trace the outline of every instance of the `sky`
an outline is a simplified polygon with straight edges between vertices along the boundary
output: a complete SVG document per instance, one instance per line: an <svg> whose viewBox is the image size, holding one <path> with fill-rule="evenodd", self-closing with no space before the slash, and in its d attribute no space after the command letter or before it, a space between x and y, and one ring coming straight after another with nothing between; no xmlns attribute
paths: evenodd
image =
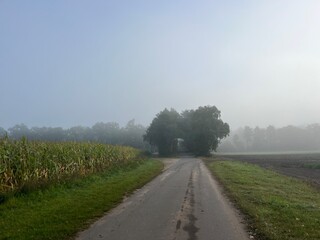
<svg viewBox="0 0 320 240"><path fill-rule="evenodd" d="M165 108L175 108L178 112L207 105L215 105L221 112L221 119L230 124L232 129L247 125L252 127L273 125L279 127L290 125L301 126L320 122L320 1L316 0L242 0L209 1L201 0L124 1L120 0L67 0L44 1L40 0L0 0L0 126L6 129L22 122L30 127L37 126L69 127L78 125L91 126L95 123L115 121L124 126L131 118L146 126L150 124L155 115Z"/></svg>

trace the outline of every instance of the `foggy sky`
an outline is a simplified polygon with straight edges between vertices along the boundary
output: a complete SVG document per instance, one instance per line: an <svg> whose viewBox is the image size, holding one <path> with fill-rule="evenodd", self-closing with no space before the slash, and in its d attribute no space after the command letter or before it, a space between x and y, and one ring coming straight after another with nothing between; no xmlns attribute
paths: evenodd
<svg viewBox="0 0 320 240"><path fill-rule="evenodd" d="M124 124L133 117L140 124L148 125L156 114L163 109L172 107L179 111L206 105L216 105L222 112L222 119L230 124L233 129L244 125L265 127L270 124L279 127L290 124L299 125L320 122L320 1L267 0L263 1L190 1L186 0L172 1L84 1L74 0L42 1L38 0L24 1L1 0L0 8L0 126L7 128L22 122L30 126L55 126L68 127L78 125L90 126L99 121L114 121Z"/></svg>

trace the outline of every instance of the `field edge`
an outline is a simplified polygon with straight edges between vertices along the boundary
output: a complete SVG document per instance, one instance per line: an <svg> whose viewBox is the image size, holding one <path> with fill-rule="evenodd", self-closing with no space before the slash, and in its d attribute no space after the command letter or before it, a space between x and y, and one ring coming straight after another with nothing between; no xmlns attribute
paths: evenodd
<svg viewBox="0 0 320 240"><path fill-rule="evenodd" d="M163 162L149 159L139 163L135 167L120 169L116 172L112 173L108 172L101 174L97 174L78 180L72 184L54 186L48 189L36 191L28 194L11 198L6 202L0 205L0 239L67 239L73 239L78 232L88 227L97 219L116 206L127 196L150 181L162 172L163 168Z"/></svg>
<svg viewBox="0 0 320 240"><path fill-rule="evenodd" d="M247 226L247 230L254 239L265 240L306 239L311 240L319 239L320 235L320 231L315 226L320 223L320 194L315 188L303 181L274 172L249 163L243 163L236 161L216 160L204 159L205 162L213 177L218 181L227 197L242 214ZM306 193L307 197L301 197L301 200L293 190L291 196L289 195L289 200L285 199L287 192L284 194L287 183L293 184L288 189L294 188L293 185L297 187L299 194ZM251 174L246 176L242 180L239 174L239 170L231 165L239 164L243 167L244 175ZM271 198L264 199L265 195L259 199L260 189L261 187L265 193L270 192ZM268 179L274 177L281 182L277 186L273 181L273 185L268 186ZM293 216L304 212L308 210L307 217ZM292 232L290 228L299 224L299 229ZM258 180L254 176L257 172L261 175ZM260 181L267 183L262 186ZM245 183L249 186L240 186ZM277 211L281 213L279 217ZM280 227L277 230L275 226ZM312 231L309 233L305 231Z"/></svg>

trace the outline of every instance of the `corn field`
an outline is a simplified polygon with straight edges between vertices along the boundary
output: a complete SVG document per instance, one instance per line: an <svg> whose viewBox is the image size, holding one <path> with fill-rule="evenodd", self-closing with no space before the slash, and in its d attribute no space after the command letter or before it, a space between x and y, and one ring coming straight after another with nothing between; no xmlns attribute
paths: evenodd
<svg viewBox="0 0 320 240"><path fill-rule="evenodd" d="M5 194L9 192L18 192L26 186L31 186L35 187L48 184L54 182L58 182L69 178L85 176L94 173L101 172L114 167L120 167L128 164L139 158L140 151L130 147L116 146L94 143L64 142L60 143L46 142L35 142L24 139L16 141L3 137L0 141L0 194Z"/></svg>

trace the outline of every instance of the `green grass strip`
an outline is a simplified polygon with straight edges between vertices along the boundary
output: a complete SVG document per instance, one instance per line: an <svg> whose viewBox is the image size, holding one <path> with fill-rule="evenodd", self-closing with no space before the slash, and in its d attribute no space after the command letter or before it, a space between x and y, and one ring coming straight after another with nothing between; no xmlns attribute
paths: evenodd
<svg viewBox="0 0 320 240"><path fill-rule="evenodd" d="M269 170L264 169L255 165L244 163L229 161L217 161L209 164L209 168L225 187L230 197L235 201L237 206L249 217L249 223L251 227L261 239L278 240L320 240L320 192L303 181L282 175Z"/></svg>
<svg viewBox="0 0 320 240"><path fill-rule="evenodd" d="M0 205L0 240L7 239L13 240L16 239L30 239L34 240L53 239L68 239L73 236L80 230L88 226L90 221L100 216L118 204L126 194L130 193L135 189L140 187L161 172L163 166L162 162L149 160L136 165L136 166L102 174L92 176L66 184L53 186L45 190L37 191L24 195L13 197L4 203Z"/></svg>
<svg viewBox="0 0 320 240"><path fill-rule="evenodd" d="M304 166L303 167L307 168L316 169L320 169L320 163L307 163L302 165Z"/></svg>

